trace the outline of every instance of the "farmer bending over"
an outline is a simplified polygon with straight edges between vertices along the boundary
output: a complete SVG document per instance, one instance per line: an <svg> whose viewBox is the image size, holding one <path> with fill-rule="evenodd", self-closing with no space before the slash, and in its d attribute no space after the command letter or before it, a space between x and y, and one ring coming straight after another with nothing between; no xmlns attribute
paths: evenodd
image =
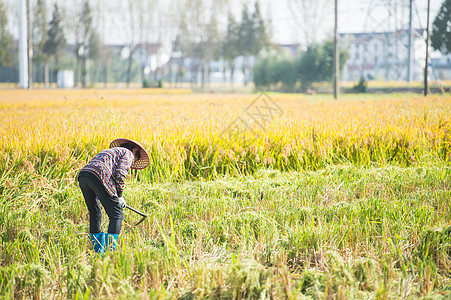
<svg viewBox="0 0 451 300"><path fill-rule="evenodd" d="M149 156L142 146L136 142L128 139L120 138L111 142L110 149L103 150L98 154L85 166L81 170L78 176L79 185L89 211L90 221L90 233L93 246L96 253L104 253L107 247L112 250L116 249L117 240L121 230L123 218L124 220L123 208L127 205L122 195L127 175L130 168L135 169L142 169L148 166L150 161ZM99 200L107 214L109 219L108 233L101 232L101 224L102 214Z"/></svg>

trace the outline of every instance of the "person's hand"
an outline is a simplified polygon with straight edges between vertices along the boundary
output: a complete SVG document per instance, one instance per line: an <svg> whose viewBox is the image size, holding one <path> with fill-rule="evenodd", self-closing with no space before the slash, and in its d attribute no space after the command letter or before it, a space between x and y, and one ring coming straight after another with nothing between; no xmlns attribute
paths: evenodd
<svg viewBox="0 0 451 300"><path fill-rule="evenodd" d="M120 197L118 198L120 207L123 208L127 205L125 199L122 197Z"/></svg>

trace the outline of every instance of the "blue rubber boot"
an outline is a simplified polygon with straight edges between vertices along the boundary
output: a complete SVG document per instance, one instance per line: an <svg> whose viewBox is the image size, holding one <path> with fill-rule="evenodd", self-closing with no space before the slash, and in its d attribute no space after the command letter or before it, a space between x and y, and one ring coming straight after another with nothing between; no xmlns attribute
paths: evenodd
<svg viewBox="0 0 451 300"><path fill-rule="evenodd" d="M106 248L111 251L115 251L116 250L117 242L119 234L113 234L107 233L105 234Z"/></svg>
<svg viewBox="0 0 451 300"><path fill-rule="evenodd" d="M99 233L92 233L90 234L93 247L96 254L98 253L103 254L105 253L105 233L101 232Z"/></svg>

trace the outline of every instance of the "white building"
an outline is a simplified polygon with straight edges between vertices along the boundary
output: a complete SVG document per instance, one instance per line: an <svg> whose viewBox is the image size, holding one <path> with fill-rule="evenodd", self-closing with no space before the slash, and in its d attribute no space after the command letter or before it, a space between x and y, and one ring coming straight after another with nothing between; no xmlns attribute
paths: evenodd
<svg viewBox="0 0 451 300"><path fill-rule="evenodd" d="M394 32L352 33L344 33L340 34L340 48L349 50L349 58L344 67L342 77L343 81L355 81L362 77L368 80L406 80L408 73L408 30L401 30ZM413 31L413 44L412 55L413 59L412 66L412 80L421 80L423 75L424 62L425 58L425 31L422 29Z"/></svg>
<svg viewBox="0 0 451 300"><path fill-rule="evenodd" d="M451 78L451 54L445 55L441 55L437 53L431 55L431 59L430 66L431 66L430 79L438 81L441 80L450 80Z"/></svg>

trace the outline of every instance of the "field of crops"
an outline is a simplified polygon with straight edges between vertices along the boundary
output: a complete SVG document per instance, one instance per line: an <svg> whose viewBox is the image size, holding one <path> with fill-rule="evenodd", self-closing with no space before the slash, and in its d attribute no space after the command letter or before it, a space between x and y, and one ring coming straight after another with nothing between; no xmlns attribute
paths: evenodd
<svg viewBox="0 0 451 300"><path fill-rule="evenodd" d="M188 90L155 90L149 89L95 90L0 90L0 295L5 298L157 298L165 299L232 298L267 299L347 299L430 298L451 297L451 95L433 95L426 98L416 94L364 95L344 95L336 102L330 96L286 94L196 94ZM148 214L148 220L133 228L139 217L128 210L117 251L102 257L93 257L88 230L88 212L75 180L78 170L117 136L138 140L149 152L152 164L144 170L131 172L124 194L130 205Z"/></svg>

